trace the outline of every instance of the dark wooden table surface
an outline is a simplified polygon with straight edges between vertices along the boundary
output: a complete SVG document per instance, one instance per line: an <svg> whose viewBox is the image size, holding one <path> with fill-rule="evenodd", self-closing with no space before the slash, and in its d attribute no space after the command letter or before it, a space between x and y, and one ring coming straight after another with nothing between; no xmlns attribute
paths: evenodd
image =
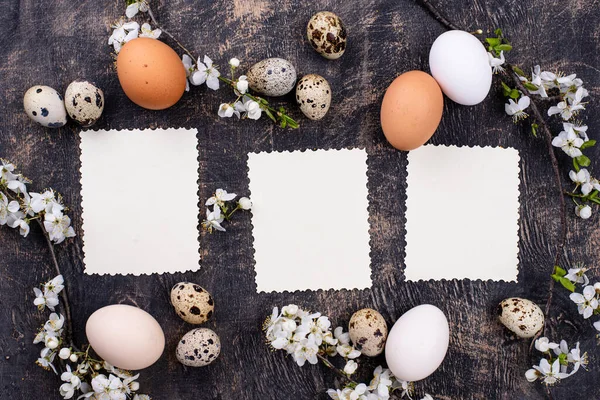
<svg viewBox="0 0 600 400"><path fill-rule="evenodd" d="M369 290L256 294L249 215L238 217L226 234L201 235L202 270L195 273L143 276L88 276L83 273L81 236L58 247L58 257L69 285L77 342L85 343L84 321L96 308L113 303L134 304L152 313L163 325L168 343L163 357L140 375L141 387L156 399L324 399L326 389L340 383L323 365L298 367L291 359L267 350L260 327L273 306L293 303L328 314L336 324L346 324L354 310L364 307L378 308L390 325L406 310L421 303L434 303L448 315L451 328L450 348L440 370L416 386L439 399L535 399L547 397L543 386L526 382L524 372L540 359L529 351L530 341L516 341L496 320L496 304L507 296L524 296L542 304L546 301L560 214L548 153L543 142L507 119L497 82L485 103L469 108L446 101L442 122L431 144L513 146L521 153L520 268L517 283L482 281L404 282L404 201L407 154L389 147L379 127L379 107L386 87L399 73L414 69L428 70L429 45L445 30L415 0L381 1L236 0L225 2L197 1L152 1L157 18L197 54L208 54L222 67L234 55L246 66L267 57L285 57L296 66L299 74L317 73L327 77L333 89L333 104L326 118L316 123L305 119L293 104L292 94L283 99L302 126L297 130L280 130L264 118L257 123L218 119L217 106L232 93L195 88L170 110L153 112L132 105L120 89L107 42L110 23L124 13L124 2L1 0L0 9L0 155L17 163L38 189L53 187L63 194L77 231L81 233L78 130L73 126L49 131L31 122L23 112L22 95L31 85L44 84L63 91L74 78L94 79L106 92L106 110L97 128L193 127L199 129L202 200L218 187L244 195L249 190L246 169L247 152L365 146L368 153L373 287ZM527 70L539 62L546 69L577 73L592 94L585 117L594 139L600 125L598 93L600 82L600 10L598 0L467 1L431 0L450 19L467 30L503 28L516 47L509 59ZM42 235L35 228L26 240L5 226L0 231L0 399L58 399L59 378L33 365L41 347L32 344L34 333L46 316L34 308L32 287L54 275ZM219 333L224 348L218 361L206 368L187 369L178 363L173 352L179 338L192 327L176 317L169 303L169 288L181 279L196 282L208 289L216 300L216 313L207 326ZM600 353L591 322L582 320L564 291L557 287L551 316L556 322L551 339L579 340L590 356L589 372L581 372L551 390L555 399L600 399ZM314 11L331 10L343 18L350 36L346 54L338 61L327 61L314 52L304 37L305 25ZM587 221L578 220L568 206L568 239L563 262L584 261L594 266L600 255L600 233L597 214ZM177 198L176 190L159 181L154 189L168 201ZM559 153L563 179L567 180L569 160ZM364 381L378 363L384 362L382 357L364 366Z"/></svg>

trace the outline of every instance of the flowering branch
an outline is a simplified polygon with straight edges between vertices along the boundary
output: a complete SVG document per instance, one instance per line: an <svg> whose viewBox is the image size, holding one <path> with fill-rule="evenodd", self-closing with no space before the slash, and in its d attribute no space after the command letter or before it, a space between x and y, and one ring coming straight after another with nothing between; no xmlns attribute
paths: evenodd
<svg viewBox="0 0 600 400"><path fill-rule="evenodd" d="M186 72L186 91L190 90L190 84L196 86L204 84L212 90L218 90L220 80L233 89L237 98L234 102L221 104L218 110L218 115L223 118L235 115L239 118L256 120L260 119L263 111L272 121L282 128L288 127L293 129L298 128L299 124L289 116L283 107L275 108L271 106L268 101L263 98L255 96L248 92L248 83L245 75L236 80L233 73L240 63L238 59L234 58L230 61L231 71L231 79L222 76L210 58L205 55L203 59L197 58L173 35L162 27L157 20L151 8L148 0L127 0L127 8L125 14L129 21L122 17L112 25L113 31L108 41L109 45L113 46L114 51L117 55L124 44L131 40L141 37L156 39L163 33L170 37L185 54L182 57L182 62ZM139 23L130 19L141 13L147 13L156 28L152 29L150 23L145 23L140 27Z"/></svg>
<svg viewBox="0 0 600 400"><path fill-rule="evenodd" d="M221 223L225 220L229 221L234 213L239 210L250 210L252 207L252 203L250 199L246 197L240 198L236 203L236 207L230 210L227 203L232 201L238 196L234 193L229 193L222 189L217 189L214 195L206 201L205 206L207 206L206 213L206 219L202 223L203 228L211 234L213 230L222 231L227 231L222 227ZM213 211L210 210L209 206L213 206Z"/></svg>

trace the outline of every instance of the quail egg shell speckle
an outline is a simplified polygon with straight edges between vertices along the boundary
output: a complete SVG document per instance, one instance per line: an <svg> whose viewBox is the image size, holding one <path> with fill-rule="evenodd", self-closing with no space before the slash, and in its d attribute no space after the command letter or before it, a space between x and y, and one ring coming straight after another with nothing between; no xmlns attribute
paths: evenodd
<svg viewBox="0 0 600 400"><path fill-rule="evenodd" d="M28 116L34 121L46 127L53 128L63 127L67 122L67 115L62 95L51 87L38 85L28 89L24 96L24 108Z"/></svg>
<svg viewBox="0 0 600 400"><path fill-rule="evenodd" d="M341 20L335 13L324 11L316 14L311 18L307 26L307 37L312 46L319 54L328 59L332 60L337 59L343 55L345 51L347 42L347 32Z"/></svg>
<svg viewBox="0 0 600 400"><path fill-rule="evenodd" d="M290 92L294 87L297 77L296 71L293 65L287 60L280 58L270 58L261 61L253 65L247 73L247 80L250 88L255 91L262 94L275 97L284 95Z"/></svg>
<svg viewBox="0 0 600 400"><path fill-rule="evenodd" d="M354 313L351 318L349 324L349 333L353 344L363 355L371 357L381 354L384 350L388 332L387 325L382 315L376 310L365 308Z"/></svg>
<svg viewBox="0 0 600 400"><path fill-rule="evenodd" d="M104 107L104 96L103 91L94 84L85 80L75 80L67 88L65 94L65 105L68 115L79 124L84 127L88 127L94 124L101 117Z"/></svg>
<svg viewBox="0 0 600 400"><path fill-rule="evenodd" d="M192 330L185 334L178 344L176 351L176 356L179 362L186 366L195 367L202 367L211 364L219 356L221 348L220 340L217 334L213 331L207 328L198 328Z"/></svg>
<svg viewBox="0 0 600 400"><path fill-rule="evenodd" d="M539 306L529 300L515 297L506 299L501 302L498 307L499 321L511 331L521 338L530 338L535 336L544 327L544 314Z"/></svg>
<svg viewBox="0 0 600 400"><path fill-rule="evenodd" d="M214 311L214 301L210 293L200 286L196 284L187 282L180 282L173 287L171 291L171 302L177 314L185 321L191 324L200 324L205 322L210 319Z"/></svg>
<svg viewBox="0 0 600 400"><path fill-rule="evenodd" d="M296 89L296 100L302 112L311 120L319 120L323 118L330 108L331 100L331 89L329 84L326 79L319 75L315 74L310 74L303 77L298 83Z"/></svg>

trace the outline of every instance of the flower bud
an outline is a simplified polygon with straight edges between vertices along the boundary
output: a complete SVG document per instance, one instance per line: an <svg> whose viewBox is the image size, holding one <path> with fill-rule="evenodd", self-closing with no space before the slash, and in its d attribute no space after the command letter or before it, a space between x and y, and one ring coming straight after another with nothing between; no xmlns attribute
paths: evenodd
<svg viewBox="0 0 600 400"><path fill-rule="evenodd" d="M73 362L77 362L78 360L78 356L75 354L71 354L69 358L70 361Z"/></svg>
<svg viewBox="0 0 600 400"><path fill-rule="evenodd" d="M230 66L234 68L235 68L239 67L240 63L239 59L235 58L232 58L229 62Z"/></svg>
<svg viewBox="0 0 600 400"><path fill-rule="evenodd" d="M68 359L71 355L71 350L68 348L62 348L59 353L59 357L64 360Z"/></svg>
<svg viewBox="0 0 600 400"><path fill-rule="evenodd" d="M238 203L239 203L240 208L244 210L250 210L252 207L252 202L249 198L245 197L241 197L243 198L240 198Z"/></svg>
<svg viewBox="0 0 600 400"><path fill-rule="evenodd" d="M54 337L50 337L47 341L45 346L52 350L57 348L59 345L59 341L58 339Z"/></svg>

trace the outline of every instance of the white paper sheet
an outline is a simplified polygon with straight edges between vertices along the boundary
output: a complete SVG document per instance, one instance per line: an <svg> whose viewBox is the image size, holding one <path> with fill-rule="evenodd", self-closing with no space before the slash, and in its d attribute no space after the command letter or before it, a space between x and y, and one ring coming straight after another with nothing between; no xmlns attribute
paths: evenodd
<svg viewBox="0 0 600 400"><path fill-rule="evenodd" d="M433 279L472 279L516 281L518 273L519 209L519 155L517 149L509 148L439 146L427 145L408 153L408 164L406 212L406 241L405 278L410 281Z"/></svg>
<svg viewBox="0 0 600 400"><path fill-rule="evenodd" d="M81 172L85 273L90 274L143 274L180 272L199 269L198 170L197 130L177 129L155 129L157 130L85 131L81 133Z"/></svg>
<svg viewBox="0 0 600 400"><path fill-rule="evenodd" d="M367 153L360 149L347 150L330 150L260 153L250 153L248 161L251 198L253 202L252 217L255 255L256 283L259 292L331 289L363 289L371 286L371 281L367 187Z"/></svg>

